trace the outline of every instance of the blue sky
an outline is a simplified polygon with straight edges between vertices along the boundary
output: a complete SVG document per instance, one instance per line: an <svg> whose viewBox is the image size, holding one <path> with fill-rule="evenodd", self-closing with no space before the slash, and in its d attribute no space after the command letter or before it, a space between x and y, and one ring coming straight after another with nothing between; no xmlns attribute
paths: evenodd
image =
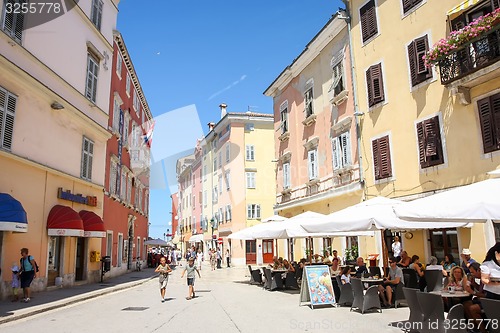
<svg viewBox="0 0 500 333"><path fill-rule="evenodd" d="M162 237L170 221L170 192L168 188L175 185L172 174L176 158L196 143L196 138L207 132L207 123L211 121L217 122L220 118L219 103L226 103L230 112L244 112L248 110L265 113L272 113L272 99L261 94L291 61L299 55L307 44L343 4L338 0L255 0L251 1L219 0L210 1L196 0L120 0L117 28L122 34L154 117L162 120L157 120L153 140L153 157L157 160L166 159L152 168L152 186L150 198L150 237ZM165 174L170 178L163 182Z"/></svg>

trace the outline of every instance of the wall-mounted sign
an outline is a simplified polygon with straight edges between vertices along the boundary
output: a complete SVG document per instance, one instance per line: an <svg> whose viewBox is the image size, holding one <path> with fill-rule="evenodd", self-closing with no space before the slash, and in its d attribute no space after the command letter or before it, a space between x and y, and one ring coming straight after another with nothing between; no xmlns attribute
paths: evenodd
<svg viewBox="0 0 500 333"><path fill-rule="evenodd" d="M70 190L63 191L63 187L59 187L61 188L58 188L58 192L57 197L60 199L66 200L95 207L97 206L97 197L95 196L84 196L80 194L72 194Z"/></svg>

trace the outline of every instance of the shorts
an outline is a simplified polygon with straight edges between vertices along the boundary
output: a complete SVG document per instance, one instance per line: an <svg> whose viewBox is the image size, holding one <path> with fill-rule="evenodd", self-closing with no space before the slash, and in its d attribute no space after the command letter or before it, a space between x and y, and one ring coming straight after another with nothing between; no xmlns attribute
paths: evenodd
<svg viewBox="0 0 500 333"><path fill-rule="evenodd" d="M196 279L192 278L187 278L187 285L190 286L194 286L194 280Z"/></svg>
<svg viewBox="0 0 500 333"><path fill-rule="evenodd" d="M35 273L33 270L31 271L23 271L20 277L21 281L21 288L29 288L31 283L32 283Z"/></svg>
<svg viewBox="0 0 500 333"><path fill-rule="evenodd" d="M165 289L167 287L168 279L168 275L160 275L159 281L160 287L160 289Z"/></svg>

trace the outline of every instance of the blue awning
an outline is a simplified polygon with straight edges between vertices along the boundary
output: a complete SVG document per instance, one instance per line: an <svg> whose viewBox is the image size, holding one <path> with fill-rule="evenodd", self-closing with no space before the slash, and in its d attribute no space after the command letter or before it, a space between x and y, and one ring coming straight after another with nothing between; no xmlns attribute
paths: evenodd
<svg viewBox="0 0 500 333"><path fill-rule="evenodd" d="M28 224L27 215L21 203L8 194L4 193L0 193L0 231L28 232Z"/></svg>

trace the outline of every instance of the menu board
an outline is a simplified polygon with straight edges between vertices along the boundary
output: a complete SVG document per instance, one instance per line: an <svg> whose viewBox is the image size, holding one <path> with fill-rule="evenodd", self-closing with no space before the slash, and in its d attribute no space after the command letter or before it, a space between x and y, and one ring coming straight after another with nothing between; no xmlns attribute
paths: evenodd
<svg viewBox="0 0 500 333"><path fill-rule="evenodd" d="M301 288L301 297L300 302L310 302L312 308L318 305L335 305L335 299L331 277L328 265L316 265L312 266L304 266Z"/></svg>

